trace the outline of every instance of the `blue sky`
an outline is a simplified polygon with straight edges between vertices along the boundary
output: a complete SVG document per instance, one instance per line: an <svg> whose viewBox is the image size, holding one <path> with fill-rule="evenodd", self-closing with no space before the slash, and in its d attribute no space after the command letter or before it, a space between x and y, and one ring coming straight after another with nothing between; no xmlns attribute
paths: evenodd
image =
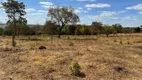
<svg viewBox="0 0 142 80"><path fill-rule="evenodd" d="M27 15L25 17L27 18L28 22L28 24L44 24L45 22L48 18L47 14L48 12L49 7L58 6L70 6L74 8L76 13L79 15L81 21L79 22L82 24L90 24L94 21L98 21L103 23L104 24L113 25L111 24L119 23L121 24L125 27L137 27L140 25L142 25L142 0L17 0L20 2L24 2L26 6ZM7 21L6 14L1 9L0 14L0 22L6 23L5 22ZM4 1L6 0L0 0L0 2Z"/></svg>

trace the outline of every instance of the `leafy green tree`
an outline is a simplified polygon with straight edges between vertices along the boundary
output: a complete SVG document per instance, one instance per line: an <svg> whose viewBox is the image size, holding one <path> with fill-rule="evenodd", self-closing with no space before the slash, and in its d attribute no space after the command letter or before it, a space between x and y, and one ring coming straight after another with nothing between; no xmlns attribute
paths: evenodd
<svg viewBox="0 0 142 80"><path fill-rule="evenodd" d="M80 32L81 26L82 25L77 25L75 29L75 35L81 35L81 30Z"/></svg>
<svg viewBox="0 0 142 80"><path fill-rule="evenodd" d="M112 34L116 33L116 29L115 28L111 26L105 25L103 28L103 33L107 35L107 37L111 34Z"/></svg>
<svg viewBox="0 0 142 80"><path fill-rule="evenodd" d="M112 26L116 29L117 33L121 33L123 28L121 24L113 24Z"/></svg>
<svg viewBox="0 0 142 80"><path fill-rule="evenodd" d="M3 35L4 31L4 30L5 29L0 27L0 35Z"/></svg>
<svg viewBox="0 0 142 80"><path fill-rule="evenodd" d="M92 25L91 30L91 34L100 34L101 30L103 26L104 25L100 22L92 22L92 23L91 27Z"/></svg>
<svg viewBox="0 0 142 80"><path fill-rule="evenodd" d="M62 28L62 33L68 35L69 33L69 25L65 25L63 29Z"/></svg>
<svg viewBox="0 0 142 80"><path fill-rule="evenodd" d="M125 33L133 33L134 31L134 29L129 27L126 27L122 29L122 32Z"/></svg>
<svg viewBox="0 0 142 80"><path fill-rule="evenodd" d="M35 33L36 36L41 34L42 25L41 27L38 23L37 25L31 27Z"/></svg>
<svg viewBox="0 0 142 80"><path fill-rule="evenodd" d="M72 24L77 24L75 23L79 22L79 18L77 14L75 12L73 8L67 7L52 7L54 8L50 8L48 12L49 17L51 17L51 21L56 22L57 25L59 25L58 28L58 37L59 39L62 31L62 29L63 29L65 25Z"/></svg>
<svg viewBox="0 0 142 80"><path fill-rule="evenodd" d="M141 32L141 28L140 27L136 27L135 30L136 33L140 33Z"/></svg>
<svg viewBox="0 0 142 80"><path fill-rule="evenodd" d="M13 35L11 34L13 33L9 30L5 29L3 34L9 36Z"/></svg>
<svg viewBox="0 0 142 80"><path fill-rule="evenodd" d="M23 2L19 2L15 0L7 0L7 1L2 3L3 8L5 9L5 13L7 13L8 21L7 20L8 26L9 24L12 28L12 46L15 47L16 46L15 39L17 27L17 23L26 23L27 22L25 18L24 19L24 15L26 15L25 8L25 6Z"/></svg>
<svg viewBox="0 0 142 80"><path fill-rule="evenodd" d="M16 29L16 35L25 35L29 34L29 27L28 27L26 22L24 22L19 19L17 20Z"/></svg>
<svg viewBox="0 0 142 80"><path fill-rule="evenodd" d="M46 23L44 25L42 31L43 29L44 34L52 35L56 34L57 30L56 24L50 21L46 21Z"/></svg>
<svg viewBox="0 0 142 80"><path fill-rule="evenodd" d="M19 25L19 27L17 29L17 35L30 35L30 30L29 26L25 25Z"/></svg>
<svg viewBox="0 0 142 80"><path fill-rule="evenodd" d="M81 25L80 31L82 35L87 35L89 32L88 26L84 25Z"/></svg>
<svg viewBox="0 0 142 80"><path fill-rule="evenodd" d="M139 32L142 32L142 25L140 25L141 31Z"/></svg>
<svg viewBox="0 0 142 80"><path fill-rule="evenodd" d="M68 28L69 30L68 31L69 35L75 35L75 31L76 27L75 25L69 25Z"/></svg>

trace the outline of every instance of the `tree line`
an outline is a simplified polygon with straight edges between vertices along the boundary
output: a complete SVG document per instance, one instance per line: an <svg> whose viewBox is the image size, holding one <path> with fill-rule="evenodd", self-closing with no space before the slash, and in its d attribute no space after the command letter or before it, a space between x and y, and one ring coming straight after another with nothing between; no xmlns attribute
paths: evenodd
<svg viewBox="0 0 142 80"><path fill-rule="evenodd" d="M60 35L91 35L106 34L106 36L109 36L110 34L125 33L138 33L142 32L142 27L122 27L122 25L121 24L105 25L104 25L100 22L93 22L92 25L79 24L75 25L65 25L61 31ZM43 25L37 25L39 24L31 26L25 25L17 25L16 33L17 37L19 35L39 35L43 34L52 35L58 35L58 25L55 25L57 24L50 22L52 21L45 21L47 22ZM7 26L4 28L0 28L0 35L11 36L12 36L13 31L12 33L13 28L11 26Z"/></svg>

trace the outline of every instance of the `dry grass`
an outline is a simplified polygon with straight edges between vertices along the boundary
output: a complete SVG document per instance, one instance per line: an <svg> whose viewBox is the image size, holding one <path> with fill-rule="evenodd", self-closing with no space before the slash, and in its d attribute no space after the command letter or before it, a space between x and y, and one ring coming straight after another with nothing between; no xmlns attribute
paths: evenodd
<svg viewBox="0 0 142 80"><path fill-rule="evenodd" d="M116 36L106 37L102 35L99 39L95 36L62 36L62 39L60 40L55 37L54 37L52 42L50 39L50 37L46 36L41 36L37 38L40 40L28 40L28 37L24 37L24 36L17 37L17 51L13 52L14 51L2 51L6 48L11 48L10 37L0 37L0 50L1 48L0 57L0 80L10 79L8 78L12 77L13 80L141 80L142 78L142 34L120 34ZM85 75L84 79L81 77L77 77L70 75L70 71L69 66L70 65L72 61L76 61L80 64L81 68L81 73L82 71ZM37 49L41 46L46 46L47 50L41 50Z"/></svg>

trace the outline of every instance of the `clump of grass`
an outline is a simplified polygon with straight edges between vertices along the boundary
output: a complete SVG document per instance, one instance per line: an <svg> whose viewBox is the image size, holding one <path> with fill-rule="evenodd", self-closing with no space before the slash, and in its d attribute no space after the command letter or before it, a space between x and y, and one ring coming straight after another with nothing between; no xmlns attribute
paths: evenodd
<svg viewBox="0 0 142 80"><path fill-rule="evenodd" d="M69 46L73 46L74 45L71 41L69 44Z"/></svg>
<svg viewBox="0 0 142 80"><path fill-rule="evenodd" d="M29 35L28 39L30 40L31 38Z"/></svg>
<svg viewBox="0 0 142 80"><path fill-rule="evenodd" d="M114 42L117 42L117 40L114 40Z"/></svg>
<svg viewBox="0 0 142 80"><path fill-rule="evenodd" d="M122 40L120 40L120 44L123 44Z"/></svg>
<svg viewBox="0 0 142 80"><path fill-rule="evenodd" d="M70 40L70 37L68 37L67 40Z"/></svg>
<svg viewBox="0 0 142 80"><path fill-rule="evenodd" d="M72 62L70 66L71 75L76 76L80 76L81 72L80 71L81 68L79 64L77 63L79 62Z"/></svg>
<svg viewBox="0 0 142 80"><path fill-rule="evenodd" d="M88 47L86 50L87 51L91 51Z"/></svg>
<svg viewBox="0 0 142 80"><path fill-rule="evenodd" d="M99 34L97 34L97 39L96 37L97 41L100 37Z"/></svg>
<svg viewBox="0 0 142 80"><path fill-rule="evenodd" d="M129 46L131 44L129 40L127 43Z"/></svg>

